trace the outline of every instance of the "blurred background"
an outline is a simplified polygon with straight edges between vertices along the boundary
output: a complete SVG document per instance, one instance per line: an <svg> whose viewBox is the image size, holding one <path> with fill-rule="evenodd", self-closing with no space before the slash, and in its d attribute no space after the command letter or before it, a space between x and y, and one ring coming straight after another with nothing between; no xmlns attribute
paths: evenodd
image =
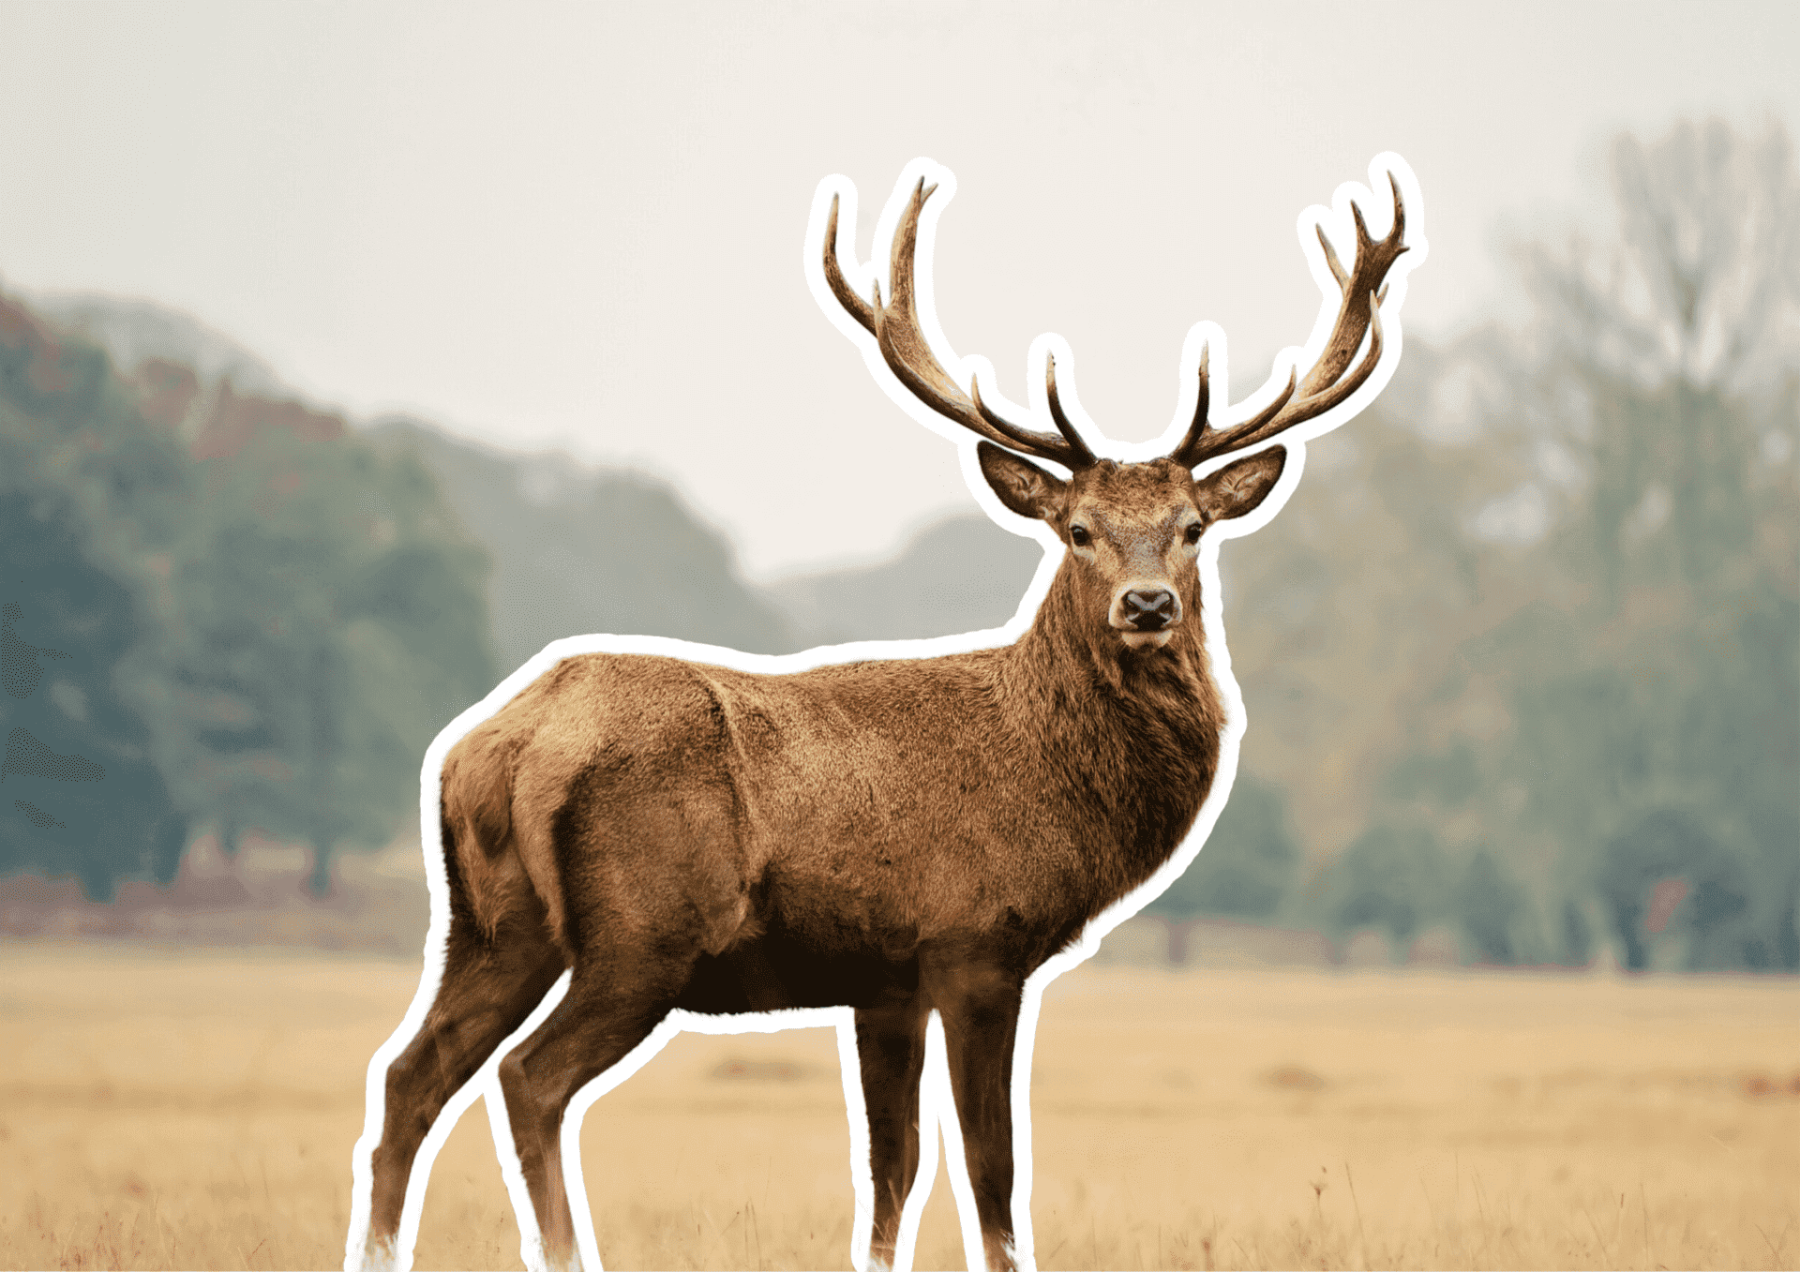
<svg viewBox="0 0 1800 1272"><path fill-rule="evenodd" d="M1800 969L1800 622L1796 608L1796 376L1800 374L1800 194L1791 133L1796 91L1774 54L1800 37L1789 7L1582 9L1542 19L1400 7L1348 34L1312 10L1145 8L1116 25L1082 10L739 10L425 9L8 7L0 232L7 775L0 866L107 903L124 880L170 883L196 844L210 864L251 843L303 851L312 892L330 894L334 858L416 835L413 776L433 732L552 638L599 631L672 635L760 652L996 626L1013 614L1039 552L980 517L948 446L895 411L805 290L800 246L815 181L844 170L864 194L860 246L905 159L930 152L962 177L936 260L940 315L954 342L992 357L1012 394L1031 335L1057 329L1081 357L1085 407L1115 440L1156 436L1174 409L1177 351L1189 323L1211 317L1233 337L1241 398L1282 345L1305 339L1318 300L1293 238L1294 217L1390 148L1408 155L1424 188L1431 257L1410 292L1402 370L1374 412L1315 446L1301 492L1274 525L1224 551L1227 627L1251 722L1237 796L1199 864L1158 906L1177 962L1207 916L1320 933L1326 958L1373 932L1391 959L1703 969ZM11 931L73 892L12 885L3 912ZM842 72L880 54L882 93L846 94Z"/></svg>
<svg viewBox="0 0 1800 1272"><path fill-rule="evenodd" d="M1233 799L1197 863L1101 956L1141 969L1493 968L1760 975L1778 996L1743 1000L1777 1059L1724 1087L1783 1098L1800 1053L1800 428L1799 10L1786 4L1447 7L1217 6L587 6L51 5L0 3L0 733L0 954L268 948L416 959L426 920L414 783L434 732L552 638L587 632L657 633L763 652L998 626L1016 610L1040 549L988 523L963 485L954 449L895 410L805 288L801 245L816 181L842 171L861 191L860 255L900 167L926 153L958 174L935 254L937 313L956 350L986 354L1015 401L1030 338L1054 329L1074 346L1084 410L1115 441L1160 435L1174 410L1181 338L1201 318L1227 330L1240 401L1310 329L1319 299L1294 237L1295 216L1393 149L1417 172L1431 257L1410 280L1401 369L1374 409L1310 447L1304 483L1274 523L1222 551L1226 627L1250 722ZM1779 1212L1718 1259L1793 1262ZM1255 1070L1295 1100L1331 1086L1317 1064ZM1371 1257L1324 1244L1245 1248L1241 1262ZM104 1259L105 1244L52 1233L24 1261ZM1546 1247L1547 1263L1624 1260L1593 1216L1594 1251ZM1077 1245L1064 1260L1126 1264L1123 1247ZM1131 1257L1201 1266L1200 1246ZM1792 1152L1756 1170L1792 1182ZM1642 1260L1658 1255L1646 1201Z"/></svg>

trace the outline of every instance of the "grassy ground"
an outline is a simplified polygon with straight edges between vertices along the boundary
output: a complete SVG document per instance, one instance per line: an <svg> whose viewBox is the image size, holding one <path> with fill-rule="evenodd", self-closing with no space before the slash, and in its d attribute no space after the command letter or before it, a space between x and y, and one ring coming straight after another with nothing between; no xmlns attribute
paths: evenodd
<svg viewBox="0 0 1800 1272"><path fill-rule="evenodd" d="M1079 969L1050 990L1036 1047L1034 1212L1042 1267L1793 1267L1800 1258L1800 984L1789 980L1667 980L1404 973L1167 972L1117 967ZM0 957L0 1267L330 1267L340 1265L365 1061L405 1010L416 969L397 960L9 944ZM832 1267L847 1263L851 1204L844 1114L831 1032L811 1029L764 1037L683 1037L587 1116L584 1155L602 1252L610 1267ZM518 1267L517 1236L479 1107L457 1128L433 1173L417 1266ZM920 1268L963 1266L953 1207L941 1173L920 1240Z"/></svg>

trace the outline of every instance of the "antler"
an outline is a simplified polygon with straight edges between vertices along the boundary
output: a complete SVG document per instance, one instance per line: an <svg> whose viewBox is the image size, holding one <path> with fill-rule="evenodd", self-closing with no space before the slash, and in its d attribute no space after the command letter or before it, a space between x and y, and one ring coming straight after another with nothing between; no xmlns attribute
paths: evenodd
<svg viewBox="0 0 1800 1272"><path fill-rule="evenodd" d="M924 204L937 187L927 187L921 177L893 239L890 267L890 299L884 306L878 281L867 302L857 296L844 276L837 257L839 199L834 195L826 229L823 257L826 278L836 298L859 323L875 335L885 361L904 386L929 407L992 442L1013 451L1045 459L1075 470L1098 462L1062 409L1056 385L1054 356L1046 358L1046 384L1049 409L1061 437L1028 428L1001 417L982 401L977 380L972 379L969 393L964 393L936 359L919 325L915 299L914 272L919 217Z"/></svg>
<svg viewBox="0 0 1800 1272"><path fill-rule="evenodd" d="M1385 277L1394 262L1405 250L1405 211L1397 179L1389 173L1394 202L1393 227L1381 241L1371 240L1360 206L1352 203L1356 237L1356 254L1353 267L1347 274L1321 225L1317 230L1328 266L1342 291L1342 304L1330 338L1317 362L1302 382L1293 372L1284 391L1252 419L1223 430L1213 430L1207 420L1209 403L1208 356L1203 354L1199 370L1199 393L1194 421L1170 457L1190 469L1216 457L1250 447L1329 410L1344 401L1366 381L1379 363L1383 346L1380 306L1386 295ZM1349 366L1367 334L1369 344L1365 357L1352 370Z"/></svg>

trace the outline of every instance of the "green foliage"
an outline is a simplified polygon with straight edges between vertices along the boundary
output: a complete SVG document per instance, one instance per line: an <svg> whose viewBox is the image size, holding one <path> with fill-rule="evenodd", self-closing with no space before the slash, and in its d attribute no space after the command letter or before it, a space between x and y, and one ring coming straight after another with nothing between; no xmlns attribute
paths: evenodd
<svg viewBox="0 0 1800 1272"><path fill-rule="evenodd" d="M1361 929L1380 929L1388 935L1395 957L1401 957L1423 930L1444 916L1448 909L1448 868L1436 837L1422 826L1385 823L1370 827L1335 859L1309 889L1309 910L1326 933L1338 941Z"/></svg>
<svg viewBox="0 0 1800 1272"><path fill-rule="evenodd" d="M1596 407L1590 461L1596 474L1592 495L1530 557L1552 599L1533 600L1461 645L1456 660L1465 682L1479 681L1500 696L1509 727L1477 746L1467 739L1402 757L1390 770L1389 793L1452 825L1473 795L1485 834L1545 863L1533 905L1548 916L1585 896L1599 899L1622 962L1637 969L1651 962L1642 916L1660 879L1684 880L1689 892L1661 943L1685 942L1682 966L1794 966L1793 898L1800 875L1800 617L1791 567L1753 550L1758 540L1780 542L1800 511L1792 490L1759 471L1754 445L1767 414L1721 390L1673 383L1651 391L1596 374L1585 381ZM1519 946L1464 926L1482 957L1495 962L1522 957ZM1683 489L1655 524L1642 511L1649 491ZM1688 470L1693 448L1669 438L1700 438L1705 461ZM1633 474L1623 484L1607 466Z"/></svg>
<svg viewBox="0 0 1800 1272"><path fill-rule="evenodd" d="M119 878L171 879L185 844L191 811L179 806L148 754L152 726L121 686L120 670L143 642L145 609L132 562L174 525L187 486L181 450L142 421L99 350L77 342L58 342L26 312L0 298L0 601L6 608L0 722L10 758L0 785L0 873L34 869L75 876L90 897L109 898ZM52 760L13 771L12 760L31 750Z"/></svg>
<svg viewBox="0 0 1800 1272"><path fill-rule="evenodd" d="M1477 849L1455 887L1451 910L1468 942L1473 962L1508 966L1522 961L1531 941L1520 929L1531 920L1530 900L1523 887L1496 854L1484 845Z"/></svg>
<svg viewBox="0 0 1800 1272"><path fill-rule="evenodd" d="M104 782L20 798L32 808L0 809L0 869L76 873L91 896L108 896L118 877L171 878L191 825L216 824L230 847L247 828L312 844L314 889L327 887L331 854L345 845L382 843L414 811L421 755L433 735L495 681L483 587L486 559L445 509L433 481L414 459L382 455L354 437L307 439L283 427L258 427L227 457L192 461L173 432L146 421L101 351L44 327L22 308L0 298L0 533L4 542L4 599L20 604L18 651L39 648L73 653L57 692L3 707L8 727L35 711L18 744L48 756L80 756L105 768ZM6 785L46 781L8 773Z"/></svg>
<svg viewBox="0 0 1800 1272"><path fill-rule="evenodd" d="M6 684L0 699L0 736L6 740L6 770L0 778L0 874L32 869L73 874L91 899L109 899L119 878L172 879L186 841L187 819L176 807L161 775L146 757L149 728L116 688L113 674L137 631L134 598L122 582L94 561L66 501L0 489L0 595L5 597L3 662ZM46 753L53 762L20 766L16 761L28 749Z"/></svg>
<svg viewBox="0 0 1800 1272"><path fill-rule="evenodd" d="M1473 750L1466 741L1459 740L1441 753L1429 754L1414 753L1403 757L1389 773L1387 786L1391 795L1401 800L1432 799L1449 808L1461 807L1479 793L1481 782L1479 766Z"/></svg>
<svg viewBox="0 0 1800 1272"><path fill-rule="evenodd" d="M320 443L269 429L229 457L206 461L204 508L175 546L165 638L144 677L166 721L160 755L166 771L179 774L186 800L215 814L230 846L245 827L309 843L314 850L312 887L325 890L331 854L346 843L381 843L414 807L420 760L432 736L495 681L481 589L485 560L447 521L429 477L410 459L380 455L352 438Z"/></svg>
<svg viewBox="0 0 1800 1272"><path fill-rule="evenodd" d="M1558 450L1576 472L1549 533L1525 545L1486 549L1479 578L1497 617L1459 639L1437 691L1414 701L1410 731L1422 741L1390 761L1380 818L1404 810L1473 854L1457 910L1474 958L1505 963L1546 956L1583 961L1603 936L1627 967L1800 967L1794 915L1800 888L1800 596L1796 584L1796 382L1757 377L1755 351L1800 304L1774 245L1735 273L1741 208L1719 201L1728 182L1709 190L1667 179L1698 160L1694 131L1679 129L1652 148L1621 143L1624 237L1614 273L1537 253L1534 280L1544 304L1536 343L1547 352L1514 380L1512 401L1488 415L1489 438L1504 438L1519 419L1535 419L1520 444ZM1762 197L1800 212L1790 156L1784 148L1763 151ZM1714 129L1702 150L1724 171L1737 143ZM1635 270L1646 281L1638 300L1613 290L1616 272ZM1760 282L1732 308L1732 283L1743 276ZM1473 737L1465 724L1483 706L1490 723ZM1655 895L1674 910L1651 919Z"/></svg>
<svg viewBox="0 0 1800 1272"><path fill-rule="evenodd" d="M1199 856L1167 890L1147 906L1145 912L1177 919L1203 915L1265 920L1273 917L1293 887L1301 858L1287 823L1285 800L1280 789L1246 774L1239 774L1225 808Z"/></svg>

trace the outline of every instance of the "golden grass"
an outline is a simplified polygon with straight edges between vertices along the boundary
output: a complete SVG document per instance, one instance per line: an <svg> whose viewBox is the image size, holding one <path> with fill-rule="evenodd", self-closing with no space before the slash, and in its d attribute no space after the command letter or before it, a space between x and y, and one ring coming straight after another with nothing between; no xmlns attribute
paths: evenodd
<svg viewBox="0 0 1800 1272"><path fill-rule="evenodd" d="M1800 987L1794 980L1640 980L1495 974L1188 972L1084 967L1050 990L1037 1043L1035 1099L1037 1248L1042 1267L1793 1267L1800 1251ZM0 945L0 1263L7 1267L332 1267L340 1265L366 1058L402 1016L416 970L392 959L155 951ZM833 1267L848 1261L850 1202L847 1135L830 1031L727 1038L686 1035L588 1114L584 1156L603 1256L611 1267ZM433 1172L418 1267L518 1267L517 1236L480 1108L459 1125ZM919 1268L963 1266L953 1207L942 1173L920 1238Z"/></svg>

